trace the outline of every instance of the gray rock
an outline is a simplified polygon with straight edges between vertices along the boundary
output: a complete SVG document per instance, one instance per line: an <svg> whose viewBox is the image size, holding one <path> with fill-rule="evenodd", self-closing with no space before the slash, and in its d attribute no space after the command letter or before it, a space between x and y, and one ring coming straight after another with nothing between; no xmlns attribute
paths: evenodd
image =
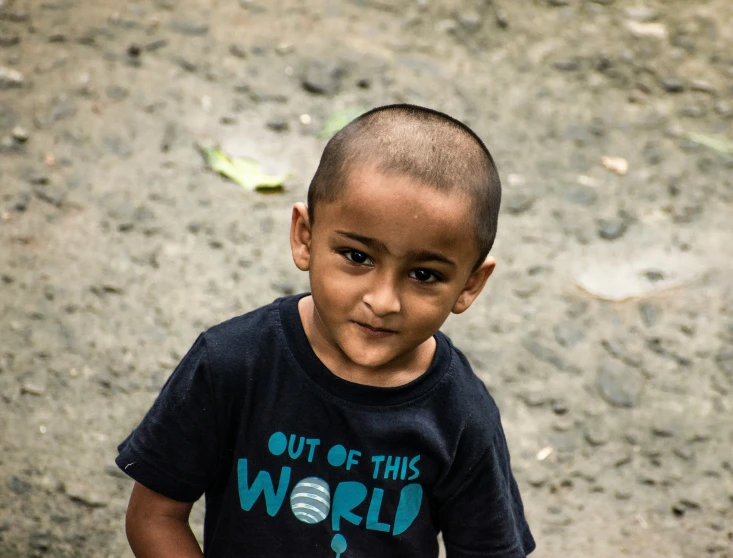
<svg viewBox="0 0 733 558"><path fill-rule="evenodd" d="M718 367L728 378L729 381L733 382L733 345L728 344L723 346L716 355L715 360Z"/></svg>
<svg viewBox="0 0 733 558"><path fill-rule="evenodd" d="M527 337L520 342L524 348L534 356L539 359L550 364L559 370L564 371L573 371L572 367L568 366L558 353L548 348L531 338Z"/></svg>
<svg viewBox="0 0 733 558"><path fill-rule="evenodd" d="M656 20L659 16L658 11L642 6L636 6L634 7L628 7L623 10L625 17L631 20L639 22L650 22Z"/></svg>
<svg viewBox="0 0 733 558"><path fill-rule="evenodd" d="M17 495L21 495L25 494L31 490L31 484L21 479L16 476L12 476L8 483L8 487L13 493Z"/></svg>
<svg viewBox="0 0 733 558"><path fill-rule="evenodd" d="M593 446L602 446L609 442L610 438L610 431L605 422L595 420L587 423L585 426L584 436L586 441Z"/></svg>
<svg viewBox="0 0 733 558"><path fill-rule="evenodd" d="M267 121L266 126L270 129L277 132L283 132L289 130L290 126L288 121L283 118L275 118Z"/></svg>
<svg viewBox="0 0 733 558"><path fill-rule="evenodd" d="M550 399L549 395L547 394L546 390L529 390L520 394L519 397L528 407L539 407L545 405Z"/></svg>
<svg viewBox="0 0 733 558"><path fill-rule="evenodd" d="M623 236L628 228L628 223L626 219L619 217L607 220L603 219L598 221L598 235L605 240L614 240Z"/></svg>
<svg viewBox="0 0 733 558"><path fill-rule="evenodd" d="M474 32L481 28L483 21L479 13L472 11L466 11L458 14L457 18L458 22L462 28L469 32Z"/></svg>
<svg viewBox="0 0 733 558"><path fill-rule="evenodd" d="M642 394L644 383L643 377L634 369L619 364L614 362L606 362L599 367L596 383L600 396L610 404L616 407L632 408L638 405Z"/></svg>
<svg viewBox="0 0 733 558"><path fill-rule="evenodd" d="M573 203L583 206L589 206L596 203L598 196L596 189L588 186L578 185L572 185L567 188L564 193L565 199Z"/></svg>
<svg viewBox="0 0 733 558"><path fill-rule="evenodd" d="M556 340L561 346L569 348L574 347L585 339L585 330L572 322L562 322L553 326L553 332Z"/></svg>
<svg viewBox="0 0 733 558"><path fill-rule="evenodd" d="M200 36L208 34L209 30L209 25L204 23L197 22L175 21L168 22L167 28L172 31L178 33L189 36Z"/></svg>
<svg viewBox="0 0 733 558"><path fill-rule="evenodd" d="M116 136L106 136L102 138L102 143L114 154L123 159L128 159L132 154L132 149L129 143L124 138L114 135Z"/></svg>
<svg viewBox="0 0 733 558"><path fill-rule="evenodd" d="M50 531L46 529L38 529L29 534L29 546L34 550L44 552L50 549L52 545L52 535Z"/></svg>
<svg viewBox="0 0 733 558"><path fill-rule="evenodd" d="M602 340L602 345L611 356L622 361L626 364L633 367L638 367L642 365L642 360L640 356L627 348L625 342L619 339L612 338Z"/></svg>
<svg viewBox="0 0 733 558"><path fill-rule="evenodd" d="M569 0L548 0L548 4L551 6L555 7L566 6L569 4Z"/></svg>
<svg viewBox="0 0 733 558"><path fill-rule="evenodd" d="M639 305L639 310L643 321L645 325L652 326L658 323L659 319L661 315L661 310L658 305L650 302L644 302Z"/></svg>
<svg viewBox="0 0 733 558"><path fill-rule="evenodd" d="M77 107L75 102L66 95L62 94L54 98L48 111L46 120L49 125L75 116L77 112Z"/></svg>
<svg viewBox="0 0 733 558"><path fill-rule="evenodd" d="M536 199L534 195L524 192L515 192L511 191L506 194L502 204L504 210L511 215L519 215L529 210L533 205Z"/></svg>
<svg viewBox="0 0 733 558"><path fill-rule="evenodd" d="M20 37L18 34L10 33L4 33L0 30L0 47L7 47L14 46L20 43Z"/></svg>
<svg viewBox="0 0 733 558"><path fill-rule="evenodd" d="M310 93L321 95L331 96L335 94L339 91L342 79L346 74L346 68L341 62L329 63L319 60L312 60L307 63L304 69L301 79L301 84L303 88Z"/></svg>
<svg viewBox="0 0 733 558"><path fill-rule="evenodd" d="M29 133L26 129L21 126L15 126L12 131L11 134L14 140L21 143L25 143L30 137Z"/></svg>
<svg viewBox="0 0 733 558"><path fill-rule="evenodd" d="M234 56L240 59L247 59L248 55L246 50L243 46L236 44L232 44L229 48L229 53Z"/></svg>
<svg viewBox="0 0 733 558"><path fill-rule="evenodd" d="M684 85L679 79L672 77L665 77L661 79L661 84L664 90L669 93L680 93L684 91Z"/></svg>
<svg viewBox="0 0 733 558"><path fill-rule="evenodd" d="M532 486L537 488L542 487L546 483L548 479L548 475L545 471L538 469L532 469L527 475L527 482Z"/></svg>
<svg viewBox="0 0 733 558"><path fill-rule="evenodd" d="M25 83L25 79L23 75L20 71L10 68L4 67L0 67L0 89L21 88Z"/></svg>
<svg viewBox="0 0 733 558"><path fill-rule="evenodd" d="M116 85L111 85L107 87L106 92L108 98L115 101L121 101L129 96L129 89L122 86Z"/></svg>

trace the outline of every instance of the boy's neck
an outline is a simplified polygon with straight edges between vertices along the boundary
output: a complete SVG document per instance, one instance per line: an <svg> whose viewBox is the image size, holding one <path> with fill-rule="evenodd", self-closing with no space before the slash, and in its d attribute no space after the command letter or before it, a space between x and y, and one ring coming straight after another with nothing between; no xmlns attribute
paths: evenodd
<svg viewBox="0 0 733 558"><path fill-rule="evenodd" d="M318 316L312 296L307 296L300 299L298 305L299 315L307 338L314 352L319 359L333 374L342 379L353 383L377 387L397 387L411 382L426 372L433 360L437 345L434 335L408 354L396 361L378 368L364 367L352 362L341 352L330 344L325 338L317 324Z"/></svg>

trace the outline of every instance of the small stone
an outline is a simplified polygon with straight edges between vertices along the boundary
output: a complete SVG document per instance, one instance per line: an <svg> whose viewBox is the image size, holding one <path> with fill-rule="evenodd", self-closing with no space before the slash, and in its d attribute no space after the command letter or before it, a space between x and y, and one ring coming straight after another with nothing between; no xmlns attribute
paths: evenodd
<svg viewBox="0 0 733 558"><path fill-rule="evenodd" d="M561 71L566 71L571 72L580 70L582 65L582 60L576 56L571 58L566 58L557 60L552 64L555 68Z"/></svg>
<svg viewBox="0 0 733 558"><path fill-rule="evenodd" d="M548 4L551 6L556 7L566 6L569 4L569 0L548 0Z"/></svg>
<svg viewBox="0 0 733 558"><path fill-rule="evenodd" d="M122 86L116 85L109 85L106 90L107 97L115 101L121 101L125 99L129 94L129 89Z"/></svg>
<svg viewBox="0 0 733 558"><path fill-rule="evenodd" d="M614 491L614 496L617 500L624 501L631 499L633 495L633 493L628 491L620 490L621 489Z"/></svg>
<svg viewBox="0 0 733 558"><path fill-rule="evenodd" d="M553 399L551 407L554 413L560 415L567 413L568 409L567 402L563 399ZM564 429L568 430L569 428Z"/></svg>
<svg viewBox="0 0 733 558"><path fill-rule="evenodd" d="M530 353L537 358L552 365L558 369L564 371L569 368L558 353L546 347L530 337L526 337L521 342L522 346Z"/></svg>
<svg viewBox="0 0 733 558"><path fill-rule="evenodd" d="M25 143L30 137L29 133L26 129L21 126L15 126L11 133L13 139L20 143Z"/></svg>
<svg viewBox="0 0 733 558"><path fill-rule="evenodd" d="M240 45L236 44L232 44L229 48L229 53L237 58L242 59L246 59L248 56L246 49Z"/></svg>
<svg viewBox="0 0 733 558"><path fill-rule="evenodd" d="M331 96L338 92L341 81L346 72L345 67L339 63L331 64L327 64L319 60L314 60L307 63L301 79L301 85L307 92L319 95Z"/></svg>
<svg viewBox="0 0 733 558"><path fill-rule="evenodd" d="M52 534L46 529L38 529L29 534L29 546L34 550L44 552L50 549L52 545Z"/></svg>
<svg viewBox="0 0 733 558"><path fill-rule="evenodd" d="M634 7L628 7L623 10L625 17L632 20L645 23L656 20L659 16L657 11L647 7L641 6L636 6Z"/></svg>
<svg viewBox="0 0 733 558"><path fill-rule="evenodd" d="M649 302L644 302L639 305L639 310L643 321L646 326L652 326L656 324L659 320L661 313L659 306L653 303Z"/></svg>
<svg viewBox="0 0 733 558"><path fill-rule="evenodd" d="M640 374L633 369L612 362L608 362L601 365L598 372L596 385L602 398L613 406L631 408L637 406L640 400L643 388L643 379Z"/></svg>
<svg viewBox="0 0 733 558"><path fill-rule="evenodd" d="M46 390L45 386L38 384L29 382L23 384L21 388L21 393L39 396L44 394Z"/></svg>
<svg viewBox="0 0 733 558"><path fill-rule="evenodd" d="M573 203L583 206L589 206L595 204L598 198L597 190L592 187L580 185L571 185L564 191L564 198Z"/></svg>
<svg viewBox="0 0 733 558"><path fill-rule="evenodd" d="M146 52L153 52L168 45L168 40L164 39L158 39L144 45L143 50Z"/></svg>
<svg viewBox="0 0 733 558"><path fill-rule="evenodd" d="M273 119L267 121L266 126L270 129L277 132L283 132L289 130L290 126L288 121L281 118Z"/></svg>
<svg viewBox="0 0 733 558"><path fill-rule="evenodd" d="M22 73L15 69L4 67L0 67L0 89L18 88L23 86L25 82L25 79Z"/></svg>
<svg viewBox="0 0 733 558"><path fill-rule="evenodd" d="M108 498L104 494L95 492L85 483L81 484L76 484L66 485L65 490L66 495L73 501L91 508L97 508L106 507L108 504Z"/></svg>
<svg viewBox="0 0 733 558"><path fill-rule="evenodd" d="M176 61L179 66L184 70L191 73L195 73L198 69L198 65L192 61L188 59L183 57L179 57Z"/></svg>
<svg viewBox="0 0 733 558"><path fill-rule="evenodd" d="M519 215L529 210L533 205L536 199L535 195L523 192L508 192L505 198L503 205L504 209L511 215Z"/></svg>
<svg viewBox="0 0 733 558"><path fill-rule="evenodd" d="M512 290L513 294L519 298L523 299L527 299L537 292L540 288L540 283L533 281L528 281L520 281L513 286Z"/></svg>
<svg viewBox="0 0 733 558"><path fill-rule="evenodd" d="M14 46L20 43L20 36L16 34L0 34L0 47L7 47Z"/></svg>
<svg viewBox="0 0 733 558"><path fill-rule="evenodd" d="M544 405L550 400L549 396L545 390L529 390L522 393L518 397L529 407L539 407Z"/></svg>
<svg viewBox="0 0 733 558"><path fill-rule="evenodd" d="M608 427L603 422L597 421L586 423L584 436L586 441L593 446L601 446L606 444L610 439L610 432Z"/></svg>
<svg viewBox="0 0 733 558"><path fill-rule="evenodd" d="M192 36L200 36L208 34L209 30L209 25L204 23L195 22L171 21L167 26L171 31L185 35Z"/></svg>
<svg viewBox="0 0 733 558"><path fill-rule="evenodd" d="M605 240L614 240L619 238L624 235L627 230L628 226L627 220L620 218L616 218L608 220L599 220L598 225L598 235Z"/></svg>
<svg viewBox="0 0 733 558"><path fill-rule="evenodd" d="M668 438L673 437L677 434L677 430L676 426L668 423L658 422L652 426L652 432L655 436L664 438Z"/></svg>
<svg viewBox="0 0 733 558"><path fill-rule="evenodd" d="M458 21L462 28L469 32L474 32L478 30L482 25L483 21L481 17L477 12L471 11L461 12L458 16Z"/></svg>
<svg viewBox="0 0 733 558"><path fill-rule="evenodd" d="M21 479L16 476L12 476L8 483L8 487L13 493L17 495L21 495L25 494L31 490L31 484Z"/></svg>
<svg viewBox="0 0 733 558"><path fill-rule="evenodd" d="M673 452L676 456L685 461L690 461L693 459L694 455L693 451L687 447L678 447L673 450Z"/></svg>
<svg viewBox="0 0 733 558"><path fill-rule="evenodd" d="M532 486L538 488L543 486L548 480L548 476L546 472L542 470L533 470L528 473L527 478L527 482Z"/></svg>
<svg viewBox="0 0 733 558"><path fill-rule="evenodd" d="M723 100L716 102L714 108L715 112L719 115L725 118L733 116L733 104L727 102Z"/></svg>
<svg viewBox="0 0 733 558"><path fill-rule="evenodd" d="M679 79L671 77L666 77L661 79L661 84L664 90L669 93L680 93L684 91L684 85Z"/></svg>
<svg viewBox="0 0 733 558"><path fill-rule="evenodd" d="M553 331L556 341L563 347L571 348L582 342L585 338L585 331L572 322L563 322L553 326Z"/></svg>

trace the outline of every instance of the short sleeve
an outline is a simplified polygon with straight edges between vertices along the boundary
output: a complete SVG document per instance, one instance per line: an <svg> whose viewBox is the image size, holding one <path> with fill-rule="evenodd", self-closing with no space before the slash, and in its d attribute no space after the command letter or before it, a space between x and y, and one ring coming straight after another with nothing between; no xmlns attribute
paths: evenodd
<svg viewBox="0 0 733 558"><path fill-rule="evenodd" d="M441 506L439 516L448 558L524 558L535 549L535 544L524 515L523 505L516 482L511 471L509 456L503 431L499 427L488 447L476 464L468 470L466 478L450 499Z"/></svg>
<svg viewBox="0 0 733 558"><path fill-rule="evenodd" d="M115 462L125 473L148 488L172 499L185 502L192 502L198 499L213 482L217 466L218 444L216 410L208 363L205 339L202 334L197 340L170 377L152 406L140 424L118 447L119 454Z"/></svg>

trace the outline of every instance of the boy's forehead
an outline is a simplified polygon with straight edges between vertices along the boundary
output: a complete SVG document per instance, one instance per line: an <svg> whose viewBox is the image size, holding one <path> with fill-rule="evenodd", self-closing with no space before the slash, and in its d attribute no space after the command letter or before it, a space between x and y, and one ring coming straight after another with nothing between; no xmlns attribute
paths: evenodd
<svg viewBox="0 0 733 558"><path fill-rule="evenodd" d="M359 234L378 240L387 245L412 246L416 248L429 245L453 253L459 248L471 246L471 258L476 241L472 218L470 197L460 190L442 191L431 185L423 183L406 173L383 173L373 166L364 166L350 171L333 202L319 202L314 217L317 230L320 223L324 229Z"/></svg>

